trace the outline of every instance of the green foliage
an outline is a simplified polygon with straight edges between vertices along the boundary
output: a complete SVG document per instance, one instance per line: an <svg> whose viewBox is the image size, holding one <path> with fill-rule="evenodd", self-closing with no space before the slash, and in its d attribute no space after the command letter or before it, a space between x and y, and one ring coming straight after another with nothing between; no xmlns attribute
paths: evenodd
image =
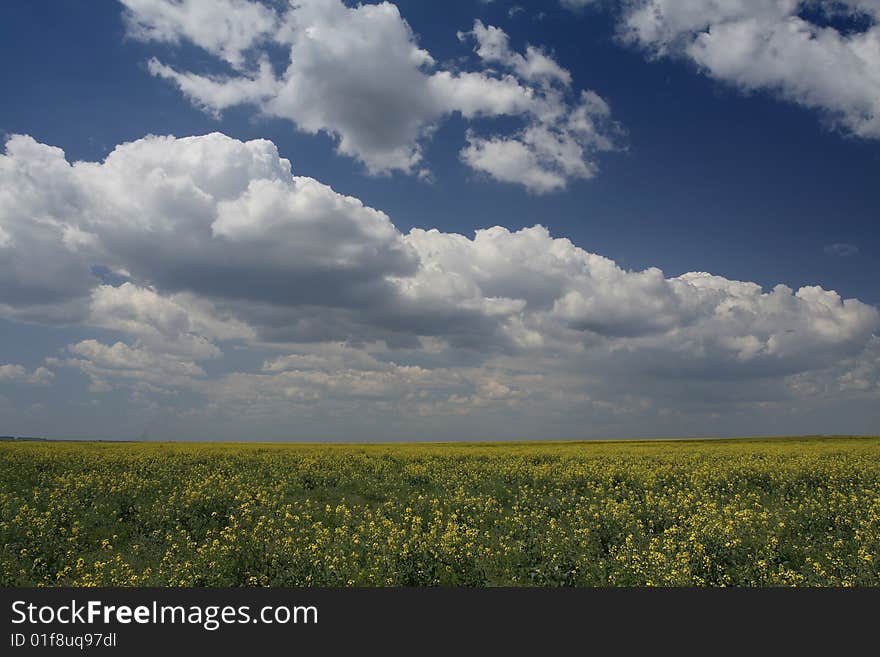
<svg viewBox="0 0 880 657"><path fill-rule="evenodd" d="M568 585L828 586L880 584L880 439L799 439L657 442L355 445L0 443L0 585L341 586L437 585L448 586L525 585L551 586Z"/></svg>

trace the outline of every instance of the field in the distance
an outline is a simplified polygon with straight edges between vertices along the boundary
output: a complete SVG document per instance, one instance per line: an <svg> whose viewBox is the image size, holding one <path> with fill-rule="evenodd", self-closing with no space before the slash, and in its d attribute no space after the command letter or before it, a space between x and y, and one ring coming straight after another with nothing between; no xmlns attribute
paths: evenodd
<svg viewBox="0 0 880 657"><path fill-rule="evenodd" d="M314 445L139 443L0 443L0 585L343 586L428 585L880 585L880 438L792 438L788 439L703 441L370 445Z"/></svg>

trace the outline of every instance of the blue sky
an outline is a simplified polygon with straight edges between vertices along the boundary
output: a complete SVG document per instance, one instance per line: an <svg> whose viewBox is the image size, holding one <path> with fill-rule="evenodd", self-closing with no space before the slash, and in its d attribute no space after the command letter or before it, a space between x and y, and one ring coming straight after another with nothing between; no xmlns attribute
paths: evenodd
<svg viewBox="0 0 880 657"><path fill-rule="evenodd" d="M67 162L101 162L119 145L153 135L184 137L220 132L232 143L268 140L294 171L383 213L394 236L347 207L304 237L302 218L263 220L254 207L234 206L256 223L244 228L231 218L226 247L220 260L241 261L233 280L202 261L203 243L170 264L163 251L188 234L186 207L138 203L145 224L174 216L166 244L137 229L121 237L108 228L120 216L95 199L138 192L147 168L112 176L109 167L63 184L51 174L27 178L37 192L69 188L77 201L30 209L31 196L10 194L0 216L12 243L0 252L0 269L16 283L0 289L0 367L0 433L111 437L348 439L586 437L811 432L876 432L878 427L878 207L880 85L859 40L877 39L871 2L807 9L772 0L755 3L754 17L715 7L685 15L668 2L649 2L662 24L645 24L639 3L398 2L371 24L349 4L310 2L298 18L282 2L262 7L282 25L317 25L317 43L287 40L268 29L237 51L227 35L248 33L248 2L232 2L218 33L204 17L188 23L160 0L139 0L126 6L111 2L7 2L0 7L0 44L6 97L0 108L0 131L63 149ZM173 75L213 76L227 83L255 78L262 56L280 85L291 60L308 83L218 108L215 95L189 93ZM725 299L709 302L691 287L624 274L660 268L667 281L689 272L707 272L723 279ZM381 76L390 63L419 83L447 71L454 84L429 101ZM50 246L28 229L48 213L56 230L71 225L101 247ZM777 54L768 65L763 49L726 60L757 16ZM354 53L363 69L375 54L378 69L348 83L326 54L338 47ZM539 262L566 246L553 238L568 238L572 251L558 256L574 269L512 271L510 262ZM309 270L290 265L265 244L287 240L291 259L308 259L332 239L334 247ZM0 185L20 191L22 163L34 153L7 149L9 165ZM61 262L75 251L78 257L42 277L41 301L27 296L42 257ZM828 309L829 300L796 297L801 286L817 286L860 304ZM526 136L532 127L576 154L549 158ZM495 226L508 231L475 255L474 231ZM810 71L812 48L842 54L828 70ZM214 140L198 158L244 157L236 148ZM548 231L525 248L508 237L537 223ZM438 257L439 238L458 232L472 243ZM542 99L542 109L527 108L526 96L497 111L514 87ZM613 259L622 275L591 269L584 253ZM198 169L185 146L168 148L155 166L177 158ZM743 319L715 324L720 308L739 303ZM579 107L588 107L589 130L566 128ZM360 37L388 28L386 40L359 52ZM475 101L462 92L465 73L484 87ZM329 275L326 267L354 250L360 259ZM819 37L801 42L786 31L793 21ZM413 139L399 136L399 123L411 119L420 131ZM323 105L308 98L311 87L333 87ZM413 67L406 49L430 54L432 61ZM338 118L339 105L350 101L363 115ZM105 278L88 274L96 265L127 272ZM397 151L418 157L412 166L387 153L389 142ZM515 66L540 55L544 73ZM781 302L767 296L780 283L792 288ZM411 229L439 229L416 245ZM761 293L739 291L730 282L757 283ZM148 263L134 254L140 246L158 253ZM169 376L170 360L194 367ZM170 329L166 302L182 315ZM512 171L511 154L533 157ZM308 220L323 221L320 209L304 208ZM79 270L83 285L59 284ZM339 145L347 134L356 145L347 153ZM862 57L864 80L848 57ZM587 90L605 105L583 104ZM278 203L299 204L296 189ZM183 353L182 338L203 350Z"/></svg>

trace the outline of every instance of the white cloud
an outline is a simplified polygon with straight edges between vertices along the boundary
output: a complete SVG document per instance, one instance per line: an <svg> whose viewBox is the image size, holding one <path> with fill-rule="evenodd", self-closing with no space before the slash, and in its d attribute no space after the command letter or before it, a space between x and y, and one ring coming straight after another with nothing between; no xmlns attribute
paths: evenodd
<svg viewBox="0 0 880 657"><path fill-rule="evenodd" d="M33 371L27 378L28 383L32 385L49 385L54 379L54 373L46 367L40 366Z"/></svg>
<svg viewBox="0 0 880 657"><path fill-rule="evenodd" d="M25 367L15 364L0 364L0 383L25 383L31 385L49 385L54 378L54 373L45 367L41 366L29 373Z"/></svg>
<svg viewBox="0 0 880 657"><path fill-rule="evenodd" d="M339 344L315 345L301 353L288 354L264 363L261 374L234 373L207 387L206 392L215 403L236 408L247 408L249 413L278 412L279 405L286 409L295 408L297 414L351 412L355 409L368 415L404 414L413 417L472 414L494 406L510 410L510 404L528 396L515 374L488 371L478 367L442 367L428 368L417 365L404 365L380 359L362 350Z"/></svg>
<svg viewBox="0 0 880 657"><path fill-rule="evenodd" d="M536 121L510 137L480 137L471 132L467 134L468 145L461 151L461 159L472 168L486 173L499 181L523 184L530 192L541 194L565 188L570 179L591 179L598 171L597 164L590 156L591 152L612 150L616 146L609 135L619 131L619 127L609 121L610 111L605 101L591 92L582 92L581 101L560 121Z"/></svg>
<svg viewBox="0 0 880 657"><path fill-rule="evenodd" d="M459 40L473 38L477 44L475 52L486 63L500 65L515 72L519 78L538 83L542 107L533 112L534 117L526 126L511 135L483 137L468 130L467 145L460 153L462 161L475 170L485 173L498 181L521 184L530 192L540 194L564 189L571 179L590 179L598 172L595 153L616 149L615 140L623 132L620 126L611 120L610 106L593 91L582 91L577 102L561 102L571 82L571 74L540 49L528 45L525 56L510 50L508 35L499 27L487 26L477 19L471 32L458 34Z"/></svg>
<svg viewBox="0 0 880 657"><path fill-rule="evenodd" d="M155 58L151 58L147 65L151 74L174 82L185 96L194 104L218 118L223 110L246 103L259 104L271 98L277 93L281 86L275 78L268 60L264 59L260 61L258 69L255 73L235 76L207 76L186 72L179 72L172 67L163 64Z"/></svg>
<svg viewBox="0 0 880 657"><path fill-rule="evenodd" d="M569 178L585 178L584 170L595 171L598 142L580 133L568 119L584 109L571 89L572 75L540 47L529 45L522 54L511 49L505 31L476 21L471 31L458 33L461 40L476 40L476 53L484 68L478 71L461 71L439 66L430 54L418 45L417 38L395 5L387 2L349 7L338 0L305 0L277 12L266 5L241 0L221 16L203 22L198 19L211 5L190 0L172 4L169 0L126 0L130 35L140 39L167 42L188 40L234 66L231 74L204 74L179 70L153 57L148 64L151 74L173 82L194 104L215 116L230 106L252 104L263 115L288 119L302 132L330 134L336 141L338 153L360 160L373 175L400 172L428 177L430 172L423 158L423 146L440 123L457 112L473 124L482 117L517 116L525 126L522 132L478 137L487 144L516 142L532 156L521 160L516 175L465 151L461 161L480 165L480 170L503 181L521 184L538 193L562 188ZM580 164L573 173L542 154L524 137L539 127L553 135ZM263 42L285 49L290 54L282 75L275 74ZM608 130L601 140L610 146L618 130L610 120L592 124L592 132ZM534 180L550 177L563 184L535 185Z"/></svg>
<svg viewBox="0 0 880 657"><path fill-rule="evenodd" d="M27 307L43 306L43 314L56 313L66 300L86 294L91 284L91 273L80 266L92 242L87 239L71 240L70 235L86 233L73 221L68 221L66 217L80 213L84 201L80 190L70 175L70 168L61 150L40 144L29 138L12 136L6 143L6 156L0 156L0 230L3 234L5 247L0 252L0 305L9 313L14 309L22 313ZM76 308L65 308L61 314L76 313Z"/></svg>
<svg viewBox="0 0 880 657"><path fill-rule="evenodd" d="M191 294L181 293L164 297L158 294L154 289L141 287L127 282L118 287L102 285L92 291L88 322L93 325L123 332L136 337L142 344L164 352L200 359L217 357L221 353L214 340L252 339L256 337L255 331L245 323L233 318L219 318L211 304Z"/></svg>
<svg viewBox="0 0 880 657"><path fill-rule="evenodd" d="M668 278L661 270L628 271L611 260L585 250L539 225L514 231L499 226L476 231L473 236L418 229L402 234L386 215L309 178L298 177L269 141L240 142L216 133L194 138L150 137L117 147L102 163L67 162L63 152L20 136L12 137L0 159L0 224L15 248L0 250L0 316L99 327L124 337L80 340L45 365L71 367L86 374L95 392L122 386L140 398L180 393L231 413L307 408L309 412L356 418L358 413L428 417L484 415L498 412L601 417L674 417L685 410L742 413L756 403L807 404L812 393L834 401L876 394L879 314L875 307L818 287L772 288L698 272ZM2 379L35 383L51 380L50 370L0 366ZM126 280L114 287L93 273L96 264ZM234 348L236 363L223 363Z"/></svg>
<svg viewBox="0 0 880 657"><path fill-rule="evenodd" d="M539 193L551 192L566 187L566 178L562 174L542 166L538 155L530 145L516 138L481 138L468 133L468 145L461 153L462 160L472 168L487 173L500 182L520 183L532 192Z"/></svg>
<svg viewBox="0 0 880 657"><path fill-rule="evenodd" d="M608 259L582 250L566 239L553 239L545 228L538 226L513 233L501 227L478 231L474 240L433 231L412 230L407 239L423 261L419 274L404 283L412 296L444 295L446 307L475 308L482 302L484 316L494 309L503 335L513 344L532 344L572 352L596 347L629 366L632 353L640 357L632 362L647 370L660 371L667 361L711 375L713 368L723 376L748 376L770 370L784 371L832 365L836 358L860 352L880 326L880 312L856 300L843 300L835 292L807 286L795 291L781 285L766 293L760 286L702 273L691 273L668 279L656 267L639 272L626 271ZM454 283L443 287L437 280Z"/></svg>
<svg viewBox="0 0 880 657"><path fill-rule="evenodd" d="M99 367L109 370L125 370L154 371L164 374L191 376L200 376L205 373L196 365L190 361L158 357L144 349L130 346L120 342L110 345L103 344L95 340L86 340L68 347L72 353L87 359Z"/></svg>
<svg viewBox="0 0 880 657"><path fill-rule="evenodd" d="M477 43L476 53L485 63L502 65L515 71L520 78L531 81L559 82L566 86L571 84L572 78L570 72L563 68L542 50L533 46L527 46L525 55L512 51L509 46L509 37L503 29L493 26L486 26L480 20L476 20L472 31L468 33L459 32L458 36L461 41L473 36Z"/></svg>
<svg viewBox="0 0 880 657"><path fill-rule="evenodd" d="M245 53L261 40L270 36L277 28L278 19L274 11L263 5L245 0L188 0L184 2L157 2L153 0L120 0L125 7L124 17L129 35L139 39L178 43L185 39L192 42L235 66L241 66L245 60Z"/></svg>
<svg viewBox="0 0 880 657"><path fill-rule="evenodd" d="M20 365L9 364L0 365L0 381L11 381L23 379L26 375L26 371L24 367Z"/></svg>
<svg viewBox="0 0 880 657"><path fill-rule="evenodd" d="M205 376L204 370L196 363L173 354L158 352L139 344L131 345L121 342L106 344L93 339L89 339L68 346L69 357L48 357L46 363L55 367L69 367L77 369L90 378L92 392L106 392L117 386L148 392L169 392L177 388L192 387L194 379Z"/></svg>
<svg viewBox="0 0 880 657"><path fill-rule="evenodd" d="M702 2L697 0L648 0L643 2L626 3L620 26L624 39L655 56L680 56L689 59L710 76L746 90L767 90L795 103L821 111L827 121L845 131L861 137L880 138L880 27L877 23L880 9L876 2L772 0ZM805 8L827 17L845 13L861 13L870 18L870 26L863 31L842 32L818 18L808 19L801 14Z"/></svg>
<svg viewBox="0 0 880 657"><path fill-rule="evenodd" d="M16 248L4 250L0 263L0 303L8 315L23 317L62 313L59 319L80 320L88 304L74 302L88 297L99 281L91 272L94 264L125 270L142 283L171 292L188 290L208 296L271 300L283 299L332 304L334 295L353 296L382 286L385 274L413 271L417 262L386 215L313 180L291 175L289 161L279 157L274 145L262 139L244 143L216 134L193 138L149 137L117 147L102 163L67 163L62 151L39 144L29 137L13 136L7 143L7 154L0 157L0 223ZM85 248L69 249L70 229L92 236Z"/></svg>

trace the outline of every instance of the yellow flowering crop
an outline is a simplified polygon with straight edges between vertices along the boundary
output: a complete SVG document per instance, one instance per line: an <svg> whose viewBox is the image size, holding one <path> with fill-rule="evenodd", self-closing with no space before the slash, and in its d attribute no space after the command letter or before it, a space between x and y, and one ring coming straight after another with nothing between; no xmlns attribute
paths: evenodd
<svg viewBox="0 0 880 657"><path fill-rule="evenodd" d="M880 440L857 438L793 438L789 439L653 442L356 445L0 443L0 586L151 586L353 586L632 585L655 586L861 586L880 585Z"/></svg>

